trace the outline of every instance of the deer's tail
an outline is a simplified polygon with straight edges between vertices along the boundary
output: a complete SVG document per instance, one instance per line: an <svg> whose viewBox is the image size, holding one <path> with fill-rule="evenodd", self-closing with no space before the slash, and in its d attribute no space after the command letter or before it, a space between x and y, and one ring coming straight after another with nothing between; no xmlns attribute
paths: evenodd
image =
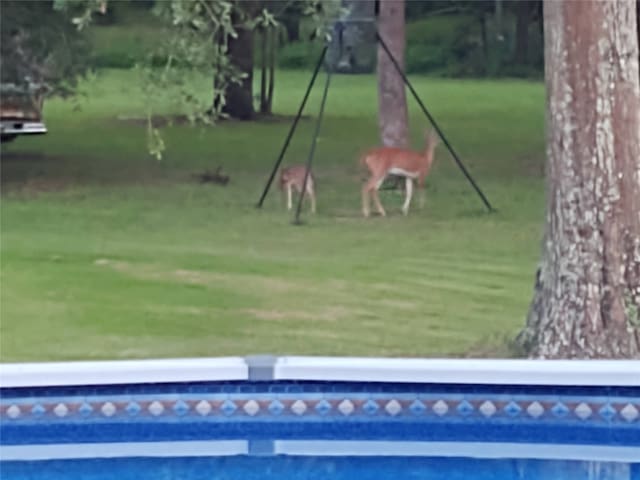
<svg viewBox="0 0 640 480"><path fill-rule="evenodd" d="M425 132L425 151L432 154L440 142L440 138L437 132L433 127Z"/></svg>
<svg viewBox="0 0 640 480"><path fill-rule="evenodd" d="M435 148L440 142L440 138L435 128L430 128L426 133L426 141L428 145Z"/></svg>

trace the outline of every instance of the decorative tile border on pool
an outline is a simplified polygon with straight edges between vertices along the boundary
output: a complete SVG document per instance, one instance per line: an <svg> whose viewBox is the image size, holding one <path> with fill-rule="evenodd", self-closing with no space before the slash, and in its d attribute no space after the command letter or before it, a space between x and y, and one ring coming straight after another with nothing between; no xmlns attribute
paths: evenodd
<svg viewBox="0 0 640 480"><path fill-rule="evenodd" d="M0 372L0 433L5 444L28 442L30 436L42 435L44 443L63 435L68 442L81 433L89 441L99 439L102 431L116 439L119 430L155 438L164 430L178 432L198 431L200 436L216 435L237 437L243 429L268 429L279 425L303 435L311 435L319 424L354 434L376 430L378 435L393 431L396 436L412 431L417 435L447 433L446 428L473 428L477 437L486 428L499 428L506 439L515 428L531 428L544 437L544 429L564 429L563 435L578 442L623 432L616 443L640 445L640 362L551 362L439 360L416 361L345 359L281 358L245 358L162 361L2 365Z"/></svg>
<svg viewBox="0 0 640 480"><path fill-rule="evenodd" d="M550 421L617 424L640 424L640 394L633 396L510 394L505 392L481 393L403 393L394 391L373 393L363 392L363 385L341 385L341 391L335 391L335 385L283 383L270 383L268 387L275 387L272 392L246 392L247 385L227 385L227 393L192 393L188 391L168 394L127 394L93 395L79 389L77 396L20 396L4 397L0 402L0 421L16 423L29 422L68 422L133 421L137 419L165 421L189 418L201 421L231 421L239 419L269 420L286 418L292 421L296 419L407 419L418 420L422 418L463 421L468 420L523 422ZM380 385L371 385L371 390L380 390Z"/></svg>

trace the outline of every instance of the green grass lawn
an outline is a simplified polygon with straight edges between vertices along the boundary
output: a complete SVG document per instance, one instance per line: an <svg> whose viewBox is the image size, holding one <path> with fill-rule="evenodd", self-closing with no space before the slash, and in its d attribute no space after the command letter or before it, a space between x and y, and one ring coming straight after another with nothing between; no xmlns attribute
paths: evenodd
<svg viewBox="0 0 640 480"><path fill-rule="evenodd" d="M385 191L381 196L390 216L361 219L359 190L364 176L357 166L357 152L378 142L376 85L374 76L338 76L333 81L314 165L318 181L318 214L301 227L294 227L275 188L260 211L254 207L289 127L288 120L254 123L224 122L209 128L178 126L165 130L168 150L160 163L146 154L144 127L117 117L141 115L142 103L132 74L126 71L105 71L86 87L90 95L75 112L72 104L53 100L45 107L49 135L37 138L22 138L2 146L1 361L24 361L230 355L271 352L281 354L403 356L510 355L506 342L523 324L531 293L543 218L544 192L542 179L544 92L542 84L522 82L452 81L413 77L417 90L498 212L488 216L480 201L442 146L427 185L427 205L420 211L415 203L407 219L400 214L401 196ZM294 114L310 75L303 72L277 72L276 113ZM284 162L305 160L315 123L309 117L302 121ZM226 187L194 183L191 174L221 166L232 178ZM415 147L420 146L426 122L411 100L411 124ZM306 112L315 115L321 91L318 85ZM198 79L203 96L208 96L208 79Z"/></svg>

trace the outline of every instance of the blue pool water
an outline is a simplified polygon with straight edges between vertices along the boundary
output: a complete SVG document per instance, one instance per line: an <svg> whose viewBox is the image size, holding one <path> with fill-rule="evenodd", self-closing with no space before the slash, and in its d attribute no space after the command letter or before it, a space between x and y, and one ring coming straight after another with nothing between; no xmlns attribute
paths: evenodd
<svg viewBox="0 0 640 480"><path fill-rule="evenodd" d="M516 459L487 459L428 457L318 457L286 456L258 457L240 456L225 457L169 458L133 458L58 460L27 462L3 462L1 471L3 480L163 480L167 479L194 480L277 480L375 480L416 479L447 480L640 480L640 463L556 460Z"/></svg>

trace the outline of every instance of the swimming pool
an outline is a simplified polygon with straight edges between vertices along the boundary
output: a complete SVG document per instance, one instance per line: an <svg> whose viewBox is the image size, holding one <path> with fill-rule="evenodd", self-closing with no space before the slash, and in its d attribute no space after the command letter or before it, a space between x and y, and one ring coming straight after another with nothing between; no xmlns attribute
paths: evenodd
<svg viewBox="0 0 640 480"><path fill-rule="evenodd" d="M369 478L588 479L640 479L640 361L431 360L299 357L265 357L1 365L0 375L0 466L3 478L72 479L132 478L181 478L187 480L221 478L356 478Z"/></svg>

